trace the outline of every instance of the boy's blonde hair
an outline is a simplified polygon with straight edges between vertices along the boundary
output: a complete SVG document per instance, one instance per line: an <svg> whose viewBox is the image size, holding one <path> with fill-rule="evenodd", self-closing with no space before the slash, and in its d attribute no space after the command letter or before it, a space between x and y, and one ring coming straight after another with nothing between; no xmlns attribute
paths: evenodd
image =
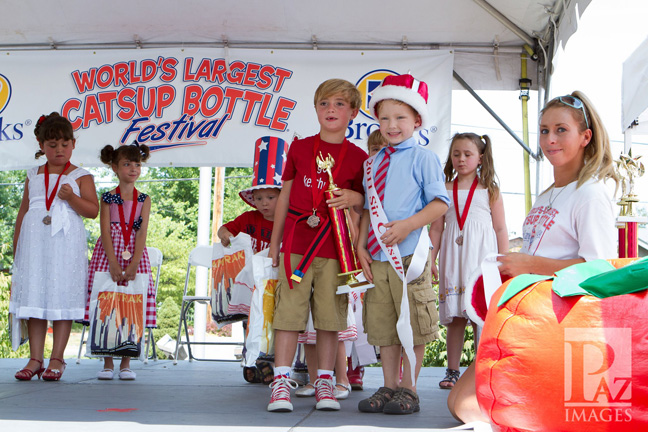
<svg viewBox="0 0 648 432"><path fill-rule="evenodd" d="M368 137L367 142L367 150L371 152L371 147L376 146L384 147L388 145L387 141L381 133L379 129L378 129L372 132Z"/></svg>
<svg viewBox="0 0 648 432"><path fill-rule="evenodd" d="M330 79L320 84L317 89L314 96L314 102L315 106L320 101L335 94L341 93L350 105L352 109L360 109L362 102L361 94L357 87L350 82L342 79Z"/></svg>
<svg viewBox="0 0 648 432"><path fill-rule="evenodd" d="M489 202L491 205L497 201L500 191L497 176L495 172L492 151L492 144L490 138L486 135L480 136L474 133L469 132L465 133L456 133L452 138L447 160L444 169L444 174L447 182L452 182L456 174L452 161L452 153L454 143L462 139L468 140L474 144L482 157L478 171L479 182L488 190L489 198Z"/></svg>
<svg viewBox="0 0 648 432"><path fill-rule="evenodd" d="M554 108L559 108L568 109L574 119L579 125L579 131L583 132L589 128L593 134L590 141L584 150L584 167L579 171L577 187L579 187L591 178L604 181L611 179L615 181L618 188L619 179L614 170L613 161L608 134L601 119L591 101L581 91L573 91L570 96L580 100L584 106L584 110L562 103L559 98L555 98L548 102L541 112L540 117L548 110Z"/></svg>

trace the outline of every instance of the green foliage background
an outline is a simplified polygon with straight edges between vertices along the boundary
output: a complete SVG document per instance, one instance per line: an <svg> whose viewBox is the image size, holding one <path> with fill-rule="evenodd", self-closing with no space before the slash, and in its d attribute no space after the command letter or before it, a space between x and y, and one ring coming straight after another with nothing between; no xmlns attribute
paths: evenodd
<svg viewBox="0 0 648 432"><path fill-rule="evenodd" d="M136 187L141 191L150 195L152 204L147 240L147 246L159 247L164 257L157 296L159 329L155 331L156 339L168 332L174 339L179 317L179 311L185 279L188 254L196 244L198 204L199 168L150 168L144 170ZM18 352L12 352L8 328L8 309L14 226L23 193L26 171L0 171L0 245L4 253L0 253L0 357L29 357L28 345L23 346ZM227 222L243 212L252 209L237 196L239 191L251 185L252 168L226 168L223 220ZM108 168L92 168L99 198L103 192L114 189L117 183L114 173ZM89 253L90 255L100 234L99 218L85 221ZM190 280L190 288L196 283L193 271ZM80 325L75 324L74 329L80 329Z"/></svg>
<svg viewBox="0 0 648 432"><path fill-rule="evenodd" d="M158 329L154 330L156 341L165 334L176 337L181 301L185 280L187 260L190 251L196 245L197 229L199 168L151 168L144 170L136 187L141 191L150 195L152 204L147 240L147 245L159 248L163 253L164 261L160 277L157 300L158 308ZM28 345L22 346L18 352L12 352L8 329L8 310L10 279L10 270L12 263L12 242L15 220L22 196L25 171L0 171L0 270L0 357L29 357ZM226 168L225 174L223 222L230 221L240 214L251 209L238 195L239 191L251 185L252 168ZM447 359L445 336L445 328L441 327L439 339L427 345L423 366L445 366ZM107 168L90 169L95 177L98 195L117 186L115 175ZM474 359L474 351L471 327L467 327L461 363L465 367ZM100 234L98 218L94 220L85 220L90 254ZM195 286L193 271L190 280L190 287Z"/></svg>

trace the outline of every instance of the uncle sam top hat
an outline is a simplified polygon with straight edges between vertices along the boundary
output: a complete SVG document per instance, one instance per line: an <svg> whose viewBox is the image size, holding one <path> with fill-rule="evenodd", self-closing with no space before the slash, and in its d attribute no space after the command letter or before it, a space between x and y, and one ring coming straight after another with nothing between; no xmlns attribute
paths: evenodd
<svg viewBox="0 0 648 432"><path fill-rule="evenodd" d="M283 169L287 154L288 144L281 138L267 136L257 139L255 143L254 168L252 186L239 192L239 196L252 207L256 208L253 198L253 191L266 188L277 188L281 189Z"/></svg>
<svg viewBox="0 0 648 432"><path fill-rule="evenodd" d="M374 108L378 102L382 100L391 99L397 100L408 104L421 116L421 126L415 129L417 131L429 125L430 117L427 105L428 99L428 88L425 82L417 80L411 74L395 75L385 77L381 85L372 92L369 104L369 110L378 121L377 113Z"/></svg>

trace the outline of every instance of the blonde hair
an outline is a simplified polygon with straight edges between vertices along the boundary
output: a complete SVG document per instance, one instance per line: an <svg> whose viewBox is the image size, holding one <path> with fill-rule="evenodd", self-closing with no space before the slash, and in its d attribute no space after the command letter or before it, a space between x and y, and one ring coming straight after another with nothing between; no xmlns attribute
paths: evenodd
<svg viewBox="0 0 648 432"><path fill-rule="evenodd" d="M587 181L592 178L604 181L612 179L618 188L619 179L614 169L609 137L601 119L591 101L581 91L574 91L569 95L583 102L585 113L580 109L575 108L560 101L560 98L555 98L548 102L542 110L540 114L541 117L548 110L554 108L568 109L579 126L579 131L583 132L588 129L588 124L592 134L590 141L584 149L584 165L579 172L577 186L577 188L581 186Z"/></svg>
<svg viewBox="0 0 648 432"><path fill-rule="evenodd" d="M498 179L495 172L492 151L492 144L490 138L486 135L480 136L474 133L468 132L466 133L456 133L452 138L448 155L444 170L444 174L447 182L453 181L456 176L456 172L452 163L452 153L453 145L459 140L466 139L473 143L481 156L481 162L477 174L479 178L479 182L488 190L490 204L495 203L499 197L500 190L498 184Z"/></svg>
<svg viewBox="0 0 648 432"><path fill-rule="evenodd" d="M387 141L381 133L379 129L372 131L372 133L368 136L367 143L367 149L370 153L372 145L373 146L377 146L384 147L388 145Z"/></svg>
<svg viewBox="0 0 648 432"><path fill-rule="evenodd" d="M362 103L362 98L360 92L357 87L348 81L341 79L330 79L320 84L317 89L314 96L314 104L317 105L319 101L335 94L340 93L344 96L345 100L349 103L352 109L359 109Z"/></svg>

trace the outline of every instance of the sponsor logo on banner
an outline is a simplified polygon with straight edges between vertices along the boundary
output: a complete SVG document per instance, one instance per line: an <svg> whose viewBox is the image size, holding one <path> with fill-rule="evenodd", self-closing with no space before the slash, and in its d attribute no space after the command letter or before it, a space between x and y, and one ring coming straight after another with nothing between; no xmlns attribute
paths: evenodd
<svg viewBox="0 0 648 432"><path fill-rule="evenodd" d="M0 116L0 142L20 140L23 136L23 123L17 123L7 122L4 117ZM12 88L9 79L0 73L0 115L9 104L12 94Z"/></svg>
<svg viewBox="0 0 648 432"><path fill-rule="evenodd" d="M250 123L277 132L285 132L289 118L298 102L280 95L282 88L294 73L290 70L269 64L265 65L237 60L226 63L225 59L198 58L188 57L181 60L171 57L159 57L155 59L124 61L72 72L71 77L79 97L69 98L62 106L62 114L70 119L75 130L83 129L119 121L127 124L119 140L120 145L136 141L149 145L153 151L184 146L206 145L208 139L216 139L228 122Z"/></svg>
<svg viewBox="0 0 648 432"><path fill-rule="evenodd" d="M565 328L564 333L565 372L564 387L564 397L565 419L568 422L632 422L632 328L626 328Z"/></svg>
<svg viewBox="0 0 648 432"><path fill-rule="evenodd" d="M371 94L382 82L388 76L394 76L401 75L394 71L386 69L377 69L369 72L364 75L355 83L360 92L362 97L362 104L360 108L360 113L363 116L357 116L347 129L347 139L364 140L375 130L379 130L379 126L369 109L369 103L371 98ZM428 128L416 132L419 146L427 146L430 142L430 134L437 132L437 126L428 126Z"/></svg>

